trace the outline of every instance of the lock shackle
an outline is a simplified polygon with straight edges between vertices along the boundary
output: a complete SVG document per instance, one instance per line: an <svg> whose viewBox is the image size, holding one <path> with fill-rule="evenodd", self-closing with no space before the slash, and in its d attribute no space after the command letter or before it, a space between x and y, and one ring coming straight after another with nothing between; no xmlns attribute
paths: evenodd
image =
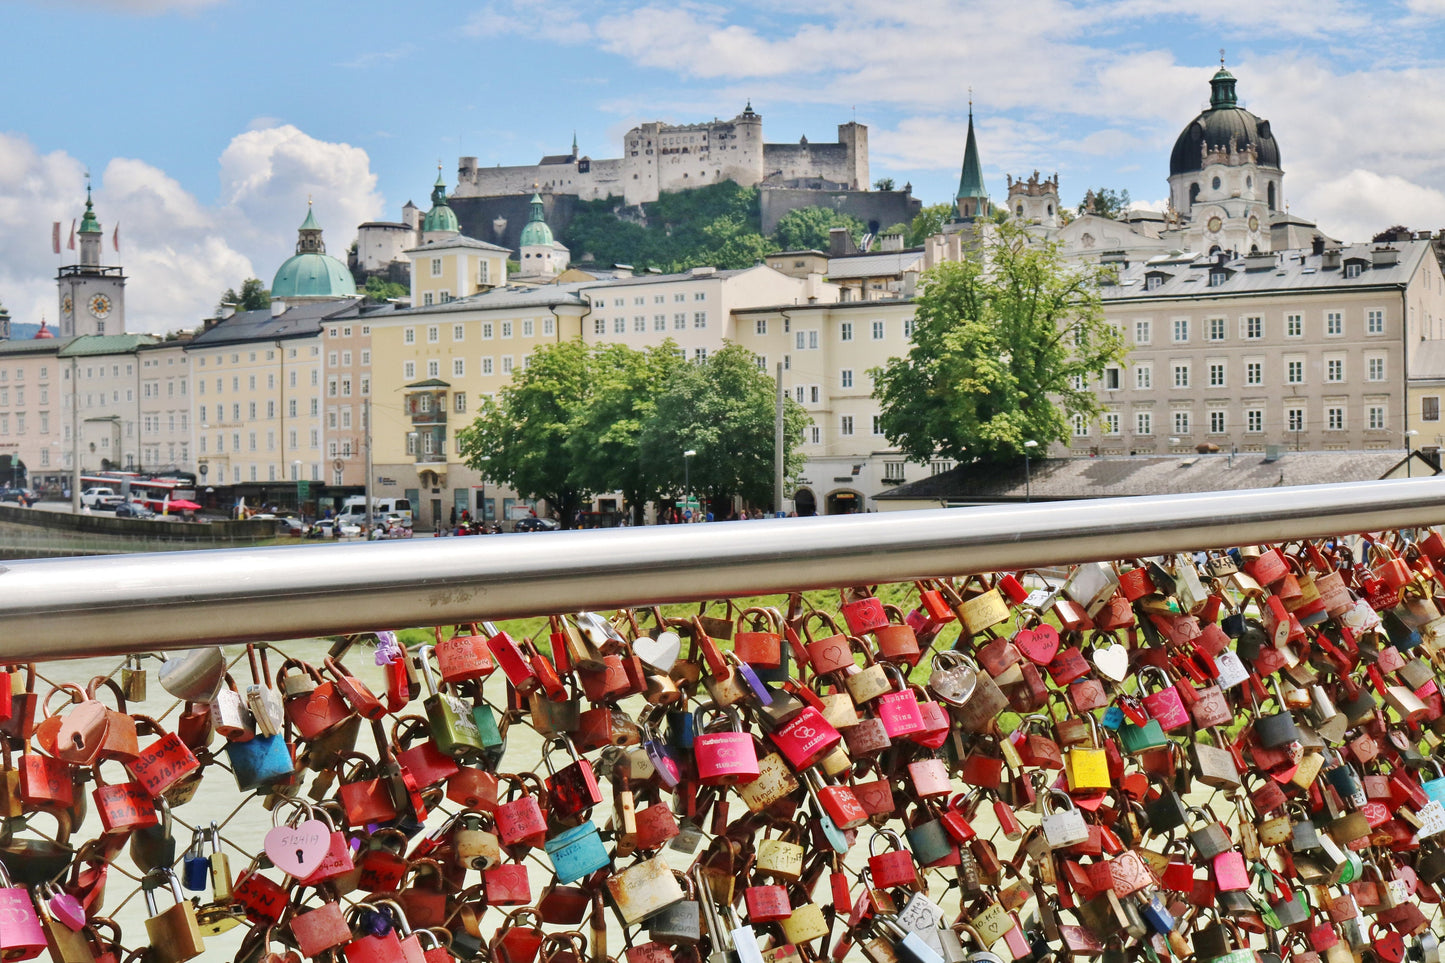
<svg viewBox="0 0 1445 963"><path fill-rule="evenodd" d="M875 830L869 840L869 852L870 856L878 855L874 847L881 836L891 843L890 851L904 851L904 845L901 837L895 830L884 828Z"/></svg>
<svg viewBox="0 0 1445 963"><path fill-rule="evenodd" d="M413 934L409 921L403 908L398 902L389 898L383 898L375 901L375 906L393 919L393 925L400 931L400 935L403 940Z"/></svg>
<svg viewBox="0 0 1445 963"><path fill-rule="evenodd" d="M877 663L883 670L885 677L888 678L895 692L904 692L909 690L907 679L899 666L887 661L881 661Z"/></svg>
<svg viewBox="0 0 1445 963"><path fill-rule="evenodd" d="M1062 800L1064 804L1062 811L1076 810L1077 808L1072 798L1066 792L1056 789L1050 789L1041 798L1042 810L1045 815L1060 812L1060 808L1051 807L1051 803Z"/></svg>
<svg viewBox="0 0 1445 963"><path fill-rule="evenodd" d="M314 807L304 800L293 797L284 797L272 811L272 826L277 827L283 824L277 821L279 816L289 808L296 810L287 820L287 825L296 826L307 816L311 814Z"/></svg>
<svg viewBox="0 0 1445 963"><path fill-rule="evenodd" d="M550 759L551 751L559 745L565 749L574 763L582 761L572 740L564 734L557 734L547 739L544 743L542 754L544 764L551 775L555 775L556 771Z"/></svg>
<svg viewBox="0 0 1445 963"><path fill-rule="evenodd" d="M1160 687L1157 691L1161 691L1173 685L1167 673L1161 666L1146 665L1138 668L1137 675L1139 680L1141 693L1149 694L1147 689L1148 679L1151 674L1158 677L1158 683Z"/></svg>
<svg viewBox="0 0 1445 963"><path fill-rule="evenodd" d="M709 712L723 715L729 722L729 731L736 733L744 732L740 716L732 706L719 706L711 701L700 702L692 714L697 736L705 732L704 716Z"/></svg>

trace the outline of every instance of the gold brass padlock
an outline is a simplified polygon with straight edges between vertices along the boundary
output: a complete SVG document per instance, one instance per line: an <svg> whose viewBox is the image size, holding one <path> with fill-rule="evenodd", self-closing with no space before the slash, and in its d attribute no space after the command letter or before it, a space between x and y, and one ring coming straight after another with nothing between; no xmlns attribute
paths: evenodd
<svg viewBox="0 0 1445 963"><path fill-rule="evenodd" d="M166 882L176 902L164 911L158 911L154 886L142 886L149 917L146 921L146 929L157 963L183 963L204 953L204 945L195 909L192 903L184 898L179 881L169 867L156 872Z"/></svg>
<svg viewBox="0 0 1445 963"><path fill-rule="evenodd" d="M141 702L145 701L147 693L147 675L142 663L142 656L138 654L132 654L127 657L127 661L121 672L121 683L125 699L129 703Z"/></svg>

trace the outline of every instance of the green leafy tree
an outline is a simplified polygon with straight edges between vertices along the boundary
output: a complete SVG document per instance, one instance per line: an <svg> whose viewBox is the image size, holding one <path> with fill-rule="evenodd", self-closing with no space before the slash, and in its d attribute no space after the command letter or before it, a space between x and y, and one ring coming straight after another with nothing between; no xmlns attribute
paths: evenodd
<svg viewBox="0 0 1445 963"><path fill-rule="evenodd" d="M891 191L895 190L895 182L893 178L889 177L882 177L875 181L873 186L876 191Z"/></svg>
<svg viewBox="0 0 1445 963"><path fill-rule="evenodd" d="M588 403L579 413L566 444L580 486L592 492L621 491L636 523L640 525L642 507L663 495L667 476L656 463L642 457L641 446L642 433L655 414L658 397L665 392L675 376L688 365L670 338L661 344L641 351L617 343L595 345L589 360L591 393Z"/></svg>
<svg viewBox="0 0 1445 963"><path fill-rule="evenodd" d="M703 362L685 365L673 372L668 390L656 399L654 415L642 429L640 451L643 461L657 469L659 489L683 494L685 474L694 492L715 500L737 495L754 505L769 505L773 502L775 379L758 367L756 354L730 342ZM811 418L795 401L784 399L785 473L790 482L801 472L805 459L798 449ZM697 451L685 471L683 451Z"/></svg>
<svg viewBox="0 0 1445 963"><path fill-rule="evenodd" d="M398 283L390 282L377 275L372 275L367 278L364 289L364 294L368 299L379 303L394 299L402 299L408 297L410 292L407 287Z"/></svg>
<svg viewBox="0 0 1445 963"><path fill-rule="evenodd" d="M1109 188L1102 187L1095 189L1090 189L1078 206L1077 210L1080 215L1091 213L1107 218L1116 219L1129 209L1131 201L1130 195L1127 189L1115 190Z"/></svg>
<svg viewBox="0 0 1445 963"><path fill-rule="evenodd" d="M927 238L941 233L943 226L954 218L956 211L954 204L943 203L924 206L913 220L910 226L906 242L909 247L921 246Z"/></svg>
<svg viewBox="0 0 1445 963"><path fill-rule="evenodd" d="M569 444L572 434L579 429L579 415L592 398L591 349L578 339L549 344L533 353L529 366L515 370L511 382L500 390L497 397L485 399L474 422L459 432L462 456L470 467L515 489L522 497L545 499L564 524L569 526L587 490Z"/></svg>
<svg viewBox="0 0 1445 963"><path fill-rule="evenodd" d="M1082 385L1125 356L1120 334L1104 319L1098 287L1102 274L1097 267L1065 264L1055 244L1029 242L1023 228L1008 223L998 228L978 260L942 264L926 273L917 304L913 345L908 354L870 371L881 410L881 428L888 441L914 461L923 462L940 455L957 460L1007 461L1023 456L1025 441L1034 440L1042 446L1067 440L1071 416L1095 417L1101 409L1094 395Z"/></svg>
<svg viewBox="0 0 1445 963"><path fill-rule="evenodd" d="M225 305L235 305L236 311L245 311L265 309L270 305L270 291L264 287L263 282L256 278L250 278L245 280L239 293L230 287L223 293L216 308L216 313L220 314Z"/></svg>
<svg viewBox="0 0 1445 963"><path fill-rule="evenodd" d="M900 222L889 227L880 232L881 235L897 235L903 237L906 244L910 234L910 228L909 224Z"/></svg>
<svg viewBox="0 0 1445 963"><path fill-rule="evenodd" d="M814 249L827 252L829 248L830 231L836 227L846 228L856 243L861 239L865 230L864 224L856 217L830 208L814 206L791 210L780 218L774 235L781 250L805 250Z"/></svg>

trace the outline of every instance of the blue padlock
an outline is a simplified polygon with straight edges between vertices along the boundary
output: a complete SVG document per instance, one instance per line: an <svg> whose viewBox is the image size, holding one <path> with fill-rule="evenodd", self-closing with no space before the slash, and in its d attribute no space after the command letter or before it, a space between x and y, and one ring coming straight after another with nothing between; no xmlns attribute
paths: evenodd
<svg viewBox="0 0 1445 963"><path fill-rule="evenodd" d="M1176 922L1173 916L1166 908L1160 895L1156 891L1150 900L1141 904L1141 915L1149 926L1157 933L1161 935L1166 935L1175 929Z"/></svg>
<svg viewBox="0 0 1445 963"><path fill-rule="evenodd" d="M1100 723L1103 727L1112 731L1116 731L1124 724L1125 718L1123 711L1118 705L1110 705L1105 711Z"/></svg>
<svg viewBox="0 0 1445 963"><path fill-rule="evenodd" d="M183 859L181 879L181 884L185 890L193 892L202 892L208 887L209 878L210 860L205 850L203 832L199 826L193 830L193 839Z"/></svg>
<svg viewBox="0 0 1445 963"><path fill-rule="evenodd" d="M239 789L244 792L255 789L291 775L295 766L283 734L268 736L257 735L246 742L226 742L225 750Z"/></svg>
<svg viewBox="0 0 1445 963"><path fill-rule="evenodd" d="M610 860L595 823L587 821L545 841L545 850L552 862L559 882L566 884L583 878L609 865Z"/></svg>
<svg viewBox="0 0 1445 963"><path fill-rule="evenodd" d="M677 748L690 751L694 744L695 729L693 717L690 712L682 711L668 711L667 716L667 737L669 744Z"/></svg>

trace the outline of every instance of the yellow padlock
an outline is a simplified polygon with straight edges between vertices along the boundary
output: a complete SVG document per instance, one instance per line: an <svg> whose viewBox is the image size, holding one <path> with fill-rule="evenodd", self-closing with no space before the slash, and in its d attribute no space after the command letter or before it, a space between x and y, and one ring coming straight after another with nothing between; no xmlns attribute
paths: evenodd
<svg viewBox="0 0 1445 963"><path fill-rule="evenodd" d="M1098 722L1090 715L1088 721L1090 729L1090 745L1069 746L1064 755L1066 777L1071 791L1109 788L1111 784L1108 769L1107 754L1102 745Z"/></svg>

